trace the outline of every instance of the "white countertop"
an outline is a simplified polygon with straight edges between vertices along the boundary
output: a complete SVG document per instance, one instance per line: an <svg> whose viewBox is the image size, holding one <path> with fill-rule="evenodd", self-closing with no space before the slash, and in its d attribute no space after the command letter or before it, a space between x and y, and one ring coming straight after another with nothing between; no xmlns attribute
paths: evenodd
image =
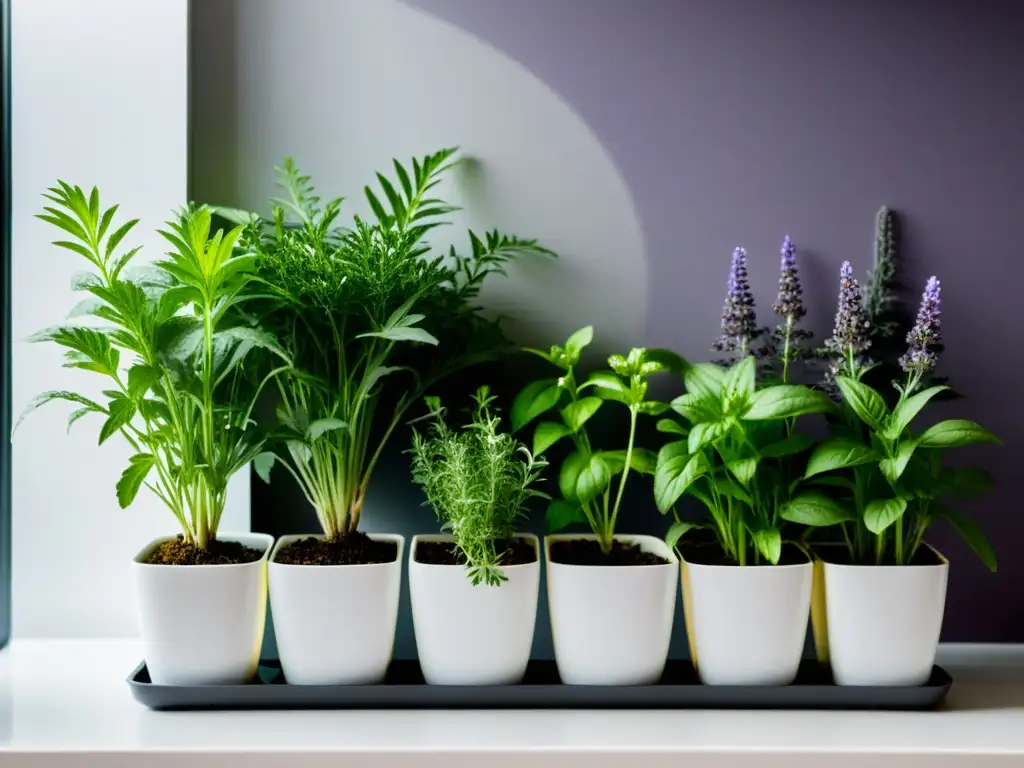
<svg viewBox="0 0 1024 768"><path fill-rule="evenodd" d="M943 710L932 712L681 711L319 711L285 712L152 712L133 700L125 679L141 657L136 642L120 640L17 640L0 654L0 767L87 766L226 766L306 768L312 766L455 768L503 768L528 761L539 768L584 760L588 768L637 764L637 768L721 768L743 764L767 768L894 766L941 768L945 766L1024 766L1024 652L1017 646L945 646L941 659L956 679Z"/></svg>

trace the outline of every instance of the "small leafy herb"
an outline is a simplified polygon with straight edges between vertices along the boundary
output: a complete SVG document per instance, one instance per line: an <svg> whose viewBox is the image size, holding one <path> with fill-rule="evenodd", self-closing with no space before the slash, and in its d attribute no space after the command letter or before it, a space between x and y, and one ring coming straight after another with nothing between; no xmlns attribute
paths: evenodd
<svg viewBox="0 0 1024 768"><path fill-rule="evenodd" d="M204 550L215 539L225 504L229 478L260 453L266 437L250 418L256 401L266 383L289 368L289 357L275 340L240 311L255 270L255 257L237 247L242 227L211 234L211 208L187 208L161 232L172 248L152 269L131 275L130 264L140 249L123 250L120 246L139 220L113 225L118 205L102 210L97 188L87 196L81 188L61 182L45 196L52 202L39 217L72 237L55 243L87 260L92 270L75 279L75 288L90 295L71 314L101 321L101 325L63 325L38 333L32 340L56 343L65 349L65 366L95 373L109 381L103 400L94 400L74 392L50 390L35 398L28 411L50 401L69 401L81 406L69 417L69 426L92 413L102 416L99 444L119 433L135 451L115 488L121 508L130 506L143 484L159 497L177 519L186 541ZM245 374L244 362L256 348L266 349L277 362L257 383Z"/></svg>
<svg viewBox="0 0 1024 768"><path fill-rule="evenodd" d="M549 496L531 487L540 480L540 473L548 461L533 456L528 449L509 434L500 431L501 419L492 405L495 399L485 385L477 391L471 421L461 430L453 430L444 422L444 412L437 398L428 398L433 420L427 437L414 430L412 452L412 474L414 482L423 487L429 504L443 523L442 531L452 533L455 546L465 559L468 577L474 584L499 585L507 579L501 569L503 551L499 551L498 544L511 544L518 524L526 515L526 506L530 498Z"/></svg>
<svg viewBox="0 0 1024 768"><path fill-rule="evenodd" d="M526 350L543 358L562 371L561 377L538 380L525 387L515 399L511 413L512 426L517 432L542 415L557 409L559 419L542 421L535 428L532 451L538 456L563 439L568 438L574 449L562 464L558 481L562 498L551 503L547 512L547 529L553 532L578 522L587 522L596 536L603 553L611 552L619 510L630 470L645 474L653 474L656 457L652 451L635 445L638 415L663 413L668 406L647 399L648 378L655 373L681 367L682 359L664 350L632 349L626 356L612 355L608 360L609 370L592 373L584 382L578 382L576 371L582 350L593 341L593 328L588 326L571 335L564 346L553 346L547 351L532 349ZM585 426L608 401L625 406L629 422L629 437L624 450L595 450Z"/></svg>
<svg viewBox="0 0 1024 768"><path fill-rule="evenodd" d="M833 425L833 435L813 450L805 474L805 480L844 490L848 496L841 503L853 513L840 526L854 562L910 564L931 524L938 520L947 520L991 570L996 570L995 552L975 522L945 504L948 499L963 498L987 491L993 485L991 475L979 469L955 469L942 466L942 451L948 448L999 441L990 431L969 420L957 419L941 421L918 434L909 427L926 405L945 390L944 386L924 386L925 379L934 371L941 348L941 303L939 282L934 276L927 281L914 326L906 337L908 349L899 361L906 378L892 383L898 397L891 408L881 393L862 381L873 366L862 364L852 341L837 351L845 362L834 379L842 401L843 421Z"/></svg>

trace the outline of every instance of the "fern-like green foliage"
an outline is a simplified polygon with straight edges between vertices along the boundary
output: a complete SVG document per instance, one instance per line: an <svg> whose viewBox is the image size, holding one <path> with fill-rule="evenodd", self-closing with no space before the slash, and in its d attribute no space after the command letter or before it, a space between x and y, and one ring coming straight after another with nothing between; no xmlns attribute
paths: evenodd
<svg viewBox="0 0 1024 768"><path fill-rule="evenodd" d="M354 216L349 226L340 224L342 197L323 203L311 181L288 157L277 171L282 192L268 221L246 211L222 210L222 214L245 225L244 243L257 255L258 284L252 295L263 324L272 329L296 363L296 369L278 379L278 429L270 450L258 458L255 467L266 482L278 461L293 476L316 511L325 533L331 540L357 529L371 475L379 456L410 405L422 398L433 384L459 368L500 355L507 345L496 322L485 319L476 303L482 284L491 275L504 273L506 263L523 254L554 255L535 242L496 232L468 233L469 250L435 251L426 237L457 209L438 197L438 187L454 163L455 148L412 159L408 166L393 160L394 176L377 175L375 188L364 188L375 222ZM389 409L376 412L385 394Z"/></svg>
<svg viewBox="0 0 1024 768"><path fill-rule="evenodd" d="M39 217L70 237L53 243L86 260L90 270L75 278L74 288L88 295L71 313L91 322L53 327L34 335L33 341L55 343L64 349L65 366L101 376L107 382L102 398L95 399L70 391L46 391L32 401L24 415L47 402L64 401L78 405L69 418L69 427L90 414L102 416L98 442L120 434L135 450L116 487L120 507L130 506L143 484L158 496L176 517L187 540L203 548L216 536L230 477L261 452L265 437L250 417L262 385L289 365L285 350L241 312L245 289L255 275L256 257L236 247L243 228L211 233L211 208L186 208L159 233L170 243L170 251L150 269L129 269L140 248L124 250L120 246L139 221L135 219L114 226L118 206L102 209L96 187L87 196L81 188L61 181L44 196L51 202ZM267 349L279 362L260 382L248 377L242 364L255 348Z"/></svg>
<svg viewBox="0 0 1024 768"><path fill-rule="evenodd" d="M492 405L495 399L485 385L477 391L471 421L459 430L453 429L444 421L444 411L435 397L429 399L433 419L427 435L414 430L412 450L412 478L424 490L427 505L433 508L442 525L442 531L451 533L457 550L465 560L467 573L473 584L499 585L507 579L501 569L505 545L511 542L519 523L526 515L527 502L534 497L549 497L531 487L541 480L541 472L548 462L533 457L528 449L508 433L500 431L501 419Z"/></svg>

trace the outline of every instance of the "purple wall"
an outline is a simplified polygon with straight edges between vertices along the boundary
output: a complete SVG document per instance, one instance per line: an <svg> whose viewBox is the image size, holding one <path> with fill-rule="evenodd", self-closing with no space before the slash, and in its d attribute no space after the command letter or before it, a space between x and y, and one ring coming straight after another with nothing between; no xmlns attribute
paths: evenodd
<svg viewBox="0 0 1024 768"><path fill-rule="evenodd" d="M412 4L482 38L528 67L581 114L620 166L642 218L650 271L651 302L646 311L649 345L667 345L699 360L716 333L729 253L737 243L748 247L758 304L766 311L774 293L779 241L788 232L798 246L812 307L810 320L821 339L829 328L838 264L848 258L860 273L869 265L873 215L882 203L901 213L906 282L917 287L933 273L942 279L947 350L942 366L968 398L943 406L944 414L978 419L1004 437L1007 447L966 452L961 458L989 463L999 482L997 493L969 508L989 531L1001 560L999 575L990 576L959 542L936 530L933 540L953 557L945 640L1024 641L1024 561L1015 557L1014 541L1024 538L1024 522L1013 474L1024 442L1024 409L1007 404L1024 391L1024 366L1017 358L1024 340L1024 322L1011 313L1020 300L1011 295L1020 214L1024 211L1024 49L1018 40L1024 25L1024 3L970 0L772 0L412 0Z"/></svg>

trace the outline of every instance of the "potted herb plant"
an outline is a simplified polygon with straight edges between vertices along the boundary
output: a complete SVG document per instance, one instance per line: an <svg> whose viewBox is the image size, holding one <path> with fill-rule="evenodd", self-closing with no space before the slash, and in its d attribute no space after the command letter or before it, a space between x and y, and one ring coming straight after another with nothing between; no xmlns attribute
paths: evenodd
<svg viewBox="0 0 1024 768"><path fill-rule="evenodd" d="M427 684L498 685L519 683L526 669L532 647L540 579L539 541L535 535L516 531L531 498L548 496L533 488L547 462L533 457L528 448L500 429L501 421L493 405L494 399L486 385L477 391L470 423L460 430L451 429L444 421L444 411L436 398L428 398L433 422L427 437L414 431L412 451L412 480L423 488L428 504L443 523L441 535L414 536L409 557L409 582L418 657Z"/></svg>
<svg viewBox="0 0 1024 768"><path fill-rule="evenodd" d="M504 345L497 323L483 318L474 302L484 280L519 253L551 253L532 242L492 232L481 238L470 231L470 256L451 251L434 257L425 238L454 208L436 197L435 189L451 166L455 150L447 149L412 161L411 170L395 160L395 181L378 174L383 201L367 187L366 194L377 221L355 218L351 228L339 225L340 198L322 205L311 183L288 159L280 173L284 197L276 201L270 223L252 214L227 213L247 223L244 238L255 254L260 285L256 291L263 324L274 330L296 365L277 380L278 426L270 446L253 464L265 481L276 463L292 476L316 512L323 533L281 537L270 559L270 593L278 648L285 679L298 684L363 684L382 680L391 658L397 617L404 538L398 535L362 533L359 527L373 470L409 406L421 399L431 385L454 370L499 353Z"/></svg>
<svg viewBox="0 0 1024 768"><path fill-rule="evenodd" d="M611 370L597 371L581 382L576 371L582 350L593 341L593 329L587 326L570 336L564 346L553 346L549 351L530 350L561 370L561 376L532 382L515 398L510 417L516 431L548 412L557 411L557 418L538 422L533 437L533 453L539 456L564 439L573 449L562 463L558 479L561 498L552 502L546 513L549 533L583 521L591 527L591 534L556 534L545 536L548 599L556 663L563 684L638 685L658 682L665 666L674 614L678 561L664 542L653 536L615 534L626 485L631 472L650 474L654 468L654 453L635 445L638 416L663 412L665 405L647 399L649 376L668 369L668 352L635 348L627 356L613 355L607 360ZM628 419L629 432L625 450L598 450L592 442L586 425L607 402Z"/></svg>
<svg viewBox="0 0 1024 768"><path fill-rule="evenodd" d="M799 342L806 337L797 326L804 313L793 248L788 238L784 242L779 300L774 308L784 317L776 339L781 379L758 381L758 368L751 344L756 335L754 303L747 281L745 250L734 251L720 338L714 347L735 359L727 369L710 362L688 366L683 375L687 392L672 402L672 408L686 420L663 419L657 429L679 437L659 450L654 487L658 509L667 514L684 494L700 501L708 515L705 522L677 520L667 535L667 543L680 549L684 606L691 658L703 682L710 684L779 685L791 683L797 672L807 631L813 572L812 563L801 547L783 538L785 520L815 525L830 524L842 518L844 510L823 495L800 491L791 481L801 456L814 441L795 429L798 417L832 409L830 398L805 386L789 383L790 364L799 357ZM692 529L711 528L713 541L694 544L680 538Z"/></svg>
<svg viewBox="0 0 1024 768"><path fill-rule="evenodd" d="M843 495L840 501L850 514L840 525L846 550L822 549L825 621L815 620L818 646L830 662L838 685L914 685L926 683L933 665L944 612L948 561L923 540L932 523L943 520L953 526L992 571L996 569L996 555L977 524L947 503L986 491L993 483L989 474L979 469L945 467L941 452L949 448L999 441L990 431L964 419L943 420L919 432L910 427L928 403L947 388L943 385L923 387L922 382L933 373L941 347L939 282L934 276L927 281L915 323L907 336L908 349L899 361L906 379L892 382L898 396L891 408L881 394L862 380L872 368L862 293L848 262L842 264L835 330L826 347L834 354L828 382L841 402L841 417L833 422L831 436L813 451L803 476Z"/></svg>
<svg viewBox="0 0 1024 768"><path fill-rule="evenodd" d="M77 404L68 425L93 415L100 416L99 444L118 434L135 451L115 488L119 506L128 508L144 485L166 505L182 530L179 535L159 538L142 549L133 562L141 637L150 678L156 684L206 684L243 682L254 676L261 646L266 611L267 557L273 538L262 534L226 534L218 531L230 478L261 452L265 437L251 417L260 389L289 366L286 353L265 332L246 321L239 308L255 269L255 257L236 248L241 229L211 233L211 209L188 207L160 233L170 242L170 252L148 270L132 270L139 248L125 249L121 245L139 220L115 224L118 205L102 210L96 188L87 196L81 188L61 182L45 196L52 202L40 217L69 237L55 243L89 262L89 271L76 278L75 288L89 295L71 314L94 322L53 327L33 338L65 348L65 366L91 372L106 381L102 399L67 391L47 391L34 400L30 408L56 400ZM252 349L267 348L279 362L257 382L248 378L243 365Z"/></svg>

